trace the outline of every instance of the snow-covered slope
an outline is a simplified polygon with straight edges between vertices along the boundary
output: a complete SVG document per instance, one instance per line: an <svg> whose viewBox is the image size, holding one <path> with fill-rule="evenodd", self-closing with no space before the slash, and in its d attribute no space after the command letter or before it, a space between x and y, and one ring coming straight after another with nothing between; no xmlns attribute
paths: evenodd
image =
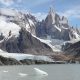
<svg viewBox="0 0 80 80"><path fill-rule="evenodd" d="M0 19L4 19L5 20L9 23L11 22L20 26L21 27L26 27L27 31L28 30L35 35L36 35L35 31L35 27L37 22L36 18L29 13L24 13L24 12L13 9L4 8L0 8Z"/></svg>
<svg viewBox="0 0 80 80"><path fill-rule="evenodd" d="M47 40L39 38L34 35L31 35L36 38L42 42L50 46L54 53L57 52L61 52L61 50L56 46L58 45L52 45L52 40Z"/></svg>
<svg viewBox="0 0 80 80"><path fill-rule="evenodd" d="M75 31L73 31L73 35L75 35L76 39L80 39L80 35Z"/></svg>
<svg viewBox="0 0 80 80"><path fill-rule="evenodd" d="M41 22L38 22L38 20L36 20L36 18L30 14L27 14L17 10L11 9L5 9L1 8L0 11L0 33L4 35L7 38L6 43L7 45L9 42L9 41L16 41L16 43L15 44L18 49L19 45L16 45L18 40L19 39L15 39L13 40L13 38L11 37L14 35L20 39L22 38L20 37L19 36L19 32L21 28L25 28L25 30L27 31L23 32L23 37L22 37L24 41L22 43L23 43L27 46L30 47L30 50L27 51L31 51L31 48L33 53L33 46L34 48L37 44L37 47L35 48L36 50L38 46L42 51L42 47L45 47L45 45L43 45L44 43L48 45L48 49L50 46L54 53L55 52L60 52L61 46L62 45L64 41L72 40L76 39L76 40L80 39L80 35L78 30L74 30L76 29L71 27L70 26L68 22L67 17L66 19L63 15L62 19L51 7L49 13L46 18L46 19ZM15 42L11 42L9 46L13 48L13 45L11 45ZM1 45L2 41L4 43L3 39L0 43ZM28 50L23 50L23 52L26 51ZM37 32L38 34L36 38L36 36ZM39 48L38 50L35 51L38 51L39 50L40 52ZM20 45L21 42L19 42ZM40 44L41 41L42 44ZM12 36L8 36L11 35L12 35ZM42 38L37 38L40 37ZM43 38L45 39L40 39ZM22 44L21 45L22 48ZM21 49L20 47L19 49ZM18 51L17 49L16 51ZM48 52L47 50L46 52ZM29 34L30 33L32 34ZM49 38L51 39L48 39ZM39 44L38 42L39 41Z"/></svg>
<svg viewBox="0 0 80 80"><path fill-rule="evenodd" d="M11 35L13 35L18 36L19 34L19 30L22 28L18 27L20 26L12 22L8 22L4 19L0 18L0 33L1 33L6 37L10 36L9 35L10 30L11 31Z"/></svg>
<svg viewBox="0 0 80 80"><path fill-rule="evenodd" d="M0 13L0 30L1 36L2 34L5 38L1 41L0 45L1 49L2 49L8 52L13 53L23 53L38 54L45 54L45 55L49 53L52 53L52 48L51 50L49 45L48 47L48 45L43 43L39 40L38 39L33 37L32 35L36 35L35 31L36 27L35 26L37 21L36 21L35 17L30 14L25 14L19 11L13 10L8 10L6 13L7 13L9 14L5 14L5 11L6 10L1 10ZM20 32L22 28L26 29L24 30L21 32ZM22 32L22 36L21 34Z"/></svg>

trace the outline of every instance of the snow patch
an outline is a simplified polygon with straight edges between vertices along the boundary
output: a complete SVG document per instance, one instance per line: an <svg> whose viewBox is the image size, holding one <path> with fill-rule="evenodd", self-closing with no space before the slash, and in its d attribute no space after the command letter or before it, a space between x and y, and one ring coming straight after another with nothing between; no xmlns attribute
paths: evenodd
<svg viewBox="0 0 80 80"><path fill-rule="evenodd" d="M80 37L74 30L73 33L76 37L76 39L79 39Z"/></svg>
<svg viewBox="0 0 80 80"><path fill-rule="evenodd" d="M0 33L4 33L2 34L6 37L10 36L9 35L10 30L13 36L14 35L18 36L19 34L19 32L21 28L16 24L11 22L7 22L1 18L0 19Z"/></svg>
<svg viewBox="0 0 80 80"><path fill-rule="evenodd" d="M30 31L30 27L28 23L26 25L26 29L29 33Z"/></svg>
<svg viewBox="0 0 80 80"><path fill-rule="evenodd" d="M51 10L48 15L50 15L52 19L52 24L55 24L55 19L56 13Z"/></svg>
<svg viewBox="0 0 80 80"><path fill-rule="evenodd" d="M66 41L65 40L64 45L67 43L72 43L73 44L79 41L80 41L80 37L79 39L74 39L70 41Z"/></svg>
<svg viewBox="0 0 80 80"><path fill-rule="evenodd" d="M61 29L55 25L54 27L59 31L61 32Z"/></svg>
<svg viewBox="0 0 80 80"><path fill-rule="evenodd" d="M30 25L33 26L34 26L34 24L32 20L28 19Z"/></svg>
<svg viewBox="0 0 80 80"><path fill-rule="evenodd" d="M18 73L19 76L24 77L28 75L29 74L22 73Z"/></svg>

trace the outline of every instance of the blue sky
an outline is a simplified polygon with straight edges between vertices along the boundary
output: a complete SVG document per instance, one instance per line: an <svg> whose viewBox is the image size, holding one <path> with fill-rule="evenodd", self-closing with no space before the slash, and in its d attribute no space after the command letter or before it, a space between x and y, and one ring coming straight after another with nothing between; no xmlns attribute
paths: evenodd
<svg viewBox="0 0 80 80"><path fill-rule="evenodd" d="M25 10L30 12L37 16L38 17L42 19L43 18L46 16L49 10L49 7L52 6L53 6L54 10L59 14L62 16L62 15L66 16L69 20L70 25L76 26L76 24L79 28L80 24L80 0L0 0L0 7L3 8L7 8L5 7L9 8L13 8L25 11Z"/></svg>

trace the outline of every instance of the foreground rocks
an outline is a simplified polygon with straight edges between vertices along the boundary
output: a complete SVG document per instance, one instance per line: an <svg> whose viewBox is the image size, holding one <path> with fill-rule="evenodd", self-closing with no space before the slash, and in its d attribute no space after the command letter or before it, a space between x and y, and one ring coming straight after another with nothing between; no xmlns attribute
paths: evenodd
<svg viewBox="0 0 80 80"><path fill-rule="evenodd" d="M6 57L0 56L0 65L26 65L39 64L49 64L53 62L51 62L40 60L36 60L26 59L18 61L18 60L12 58L8 58Z"/></svg>
<svg viewBox="0 0 80 80"><path fill-rule="evenodd" d="M65 54L58 54L54 55L51 55L51 58L54 59L57 64L61 63L59 64L80 64L80 57L78 55L77 57L73 55ZM58 63L58 62L59 62L59 63Z"/></svg>
<svg viewBox="0 0 80 80"><path fill-rule="evenodd" d="M21 65L23 63L21 63L15 59L11 58L4 57L0 56L0 65Z"/></svg>
<svg viewBox="0 0 80 80"><path fill-rule="evenodd" d="M72 56L58 55L54 55L50 57L53 58L54 56L54 61L50 62L51 61L38 60L25 59L21 60L17 60L13 58L9 58L1 56L0 57L0 64L1 66L8 65L32 65L39 64L37 65L42 64L69 64L67 63L72 64L74 63L75 65L76 63L80 64L80 58L75 58Z"/></svg>

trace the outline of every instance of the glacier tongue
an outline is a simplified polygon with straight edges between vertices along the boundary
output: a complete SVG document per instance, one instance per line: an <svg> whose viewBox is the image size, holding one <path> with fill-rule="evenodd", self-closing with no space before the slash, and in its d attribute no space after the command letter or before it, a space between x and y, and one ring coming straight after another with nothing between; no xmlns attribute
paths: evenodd
<svg viewBox="0 0 80 80"><path fill-rule="evenodd" d="M52 62L53 60L47 56L40 55L36 56L38 55L26 54L13 53L8 53L4 51L3 52L0 48L0 56L6 57L9 58L13 58L19 61L20 60L28 59L35 60L41 60L45 61Z"/></svg>

